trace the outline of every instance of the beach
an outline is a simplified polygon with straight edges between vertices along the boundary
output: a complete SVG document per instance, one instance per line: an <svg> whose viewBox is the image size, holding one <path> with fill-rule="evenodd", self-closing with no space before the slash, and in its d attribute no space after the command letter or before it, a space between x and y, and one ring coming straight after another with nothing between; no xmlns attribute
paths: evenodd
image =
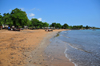
<svg viewBox="0 0 100 66"><path fill-rule="evenodd" d="M51 42L50 41L51 38L55 36L56 36L56 34L60 31L64 31L63 29L55 30L52 32L47 32L44 30L40 29L38 30L23 30L19 32L17 31L16 31L0 30L0 66L74 66L74 64L67 59L64 54L65 53L60 53L63 55L59 56L59 57L57 55L58 59L56 58L56 60L55 60L55 56L54 56L52 56L52 59L51 56L47 55L49 54L48 52L50 51L46 51L46 50ZM54 51L56 50L57 52L56 47ZM54 54L51 53L51 55L54 55ZM60 58L62 60L59 60L59 58ZM61 61L64 60L64 62Z"/></svg>

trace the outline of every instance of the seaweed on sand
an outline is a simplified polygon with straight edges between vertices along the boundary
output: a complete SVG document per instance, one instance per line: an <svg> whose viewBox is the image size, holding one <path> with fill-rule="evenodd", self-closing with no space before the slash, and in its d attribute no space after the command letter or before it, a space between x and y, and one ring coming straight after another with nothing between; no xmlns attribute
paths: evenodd
<svg viewBox="0 0 100 66"><path fill-rule="evenodd" d="M62 31L59 31L56 35L55 37L54 35L54 38L59 36L59 33Z"/></svg>

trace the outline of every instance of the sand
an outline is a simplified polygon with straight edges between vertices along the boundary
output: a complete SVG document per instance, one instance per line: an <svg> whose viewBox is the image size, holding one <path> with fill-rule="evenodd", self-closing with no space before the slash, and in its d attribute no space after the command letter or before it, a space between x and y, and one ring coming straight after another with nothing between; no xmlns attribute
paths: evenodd
<svg viewBox="0 0 100 66"><path fill-rule="evenodd" d="M16 31L0 30L0 66L73 66L75 65L69 61L66 57L62 56L64 61L66 59L68 63L67 64L67 65L63 63L65 62L59 63L62 65L56 65L58 64L57 62L59 61L52 62L52 65L50 65L49 60L47 60L47 57L45 53L44 52L45 48L46 49L50 42L49 40L55 35L56 35L57 32L62 31L64 30L55 30L52 32L45 32L45 30L41 30L42 29L38 30L23 30L19 32L17 31Z"/></svg>

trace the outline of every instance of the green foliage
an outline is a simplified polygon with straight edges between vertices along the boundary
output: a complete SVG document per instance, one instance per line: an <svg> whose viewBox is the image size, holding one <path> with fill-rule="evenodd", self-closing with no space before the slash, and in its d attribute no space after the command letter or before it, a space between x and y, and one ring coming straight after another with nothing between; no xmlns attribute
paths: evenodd
<svg viewBox="0 0 100 66"><path fill-rule="evenodd" d="M14 26L23 26L27 25L28 20L26 12L20 10L20 9L17 8L13 10L12 9L11 16L13 23Z"/></svg>
<svg viewBox="0 0 100 66"><path fill-rule="evenodd" d="M39 20L35 18L33 18L32 20L31 18L31 23L33 27L38 27Z"/></svg>
<svg viewBox="0 0 100 66"><path fill-rule="evenodd" d="M10 12L12 13L4 13L2 17L1 12L0 15L0 25L5 24L9 25L10 26L19 26L21 28L25 26L27 26L31 28L36 28L49 27L49 25L47 22L43 22L38 20L39 19L34 18L30 20L29 20L25 11L21 11L21 9L15 8L15 9ZM75 26L76 25L72 26L69 26L69 25L65 23L66 24L62 25L59 23L53 22L50 26L51 27L55 27L57 29L61 29L61 28L66 29L70 28L68 29L90 29L88 28L96 29L96 27L89 27L88 25L84 27L83 25L79 25Z"/></svg>
<svg viewBox="0 0 100 66"><path fill-rule="evenodd" d="M53 23L49 26L52 27L54 27L58 29L62 28L61 27L61 24L59 23Z"/></svg>
<svg viewBox="0 0 100 66"><path fill-rule="evenodd" d="M39 19L34 18L32 19L31 20L32 27L38 28L47 27L50 25L46 22L42 23L44 22L37 20Z"/></svg>
<svg viewBox="0 0 100 66"><path fill-rule="evenodd" d="M3 16L4 14L3 18L3 22L4 24L8 24L10 26L14 25L13 24L13 20L12 22L11 15L8 13L4 13Z"/></svg>
<svg viewBox="0 0 100 66"><path fill-rule="evenodd" d="M97 27L90 27L87 25L88 26L78 25L76 26L69 26L69 29L90 29L91 28L92 29Z"/></svg>
<svg viewBox="0 0 100 66"><path fill-rule="evenodd" d="M46 22L44 22L43 25L43 27L48 27L50 25Z"/></svg>
<svg viewBox="0 0 100 66"><path fill-rule="evenodd" d="M89 29L88 25L87 24L86 29Z"/></svg>
<svg viewBox="0 0 100 66"><path fill-rule="evenodd" d="M2 25L3 19L1 18L3 18L0 12L0 25Z"/></svg>
<svg viewBox="0 0 100 66"><path fill-rule="evenodd" d="M56 23L53 23L49 26L52 27L56 27Z"/></svg>
<svg viewBox="0 0 100 66"><path fill-rule="evenodd" d="M31 20L28 19L27 25L28 27L32 27L32 23Z"/></svg>
<svg viewBox="0 0 100 66"><path fill-rule="evenodd" d="M37 21L37 26L40 28L42 28L43 24L40 20L38 23Z"/></svg>
<svg viewBox="0 0 100 66"><path fill-rule="evenodd" d="M56 28L62 29L60 28L62 27L60 23L56 23Z"/></svg>
<svg viewBox="0 0 100 66"><path fill-rule="evenodd" d="M68 29L68 24L65 23L62 27L62 28L67 29Z"/></svg>
<svg viewBox="0 0 100 66"><path fill-rule="evenodd" d="M69 26L69 29L83 29L83 25L78 25L76 26Z"/></svg>
<svg viewBox="0 0 100 66"><path fill-rule="evenodd" d="M69 29L72 29L73 27L74 26L69 26Z"/></svg>

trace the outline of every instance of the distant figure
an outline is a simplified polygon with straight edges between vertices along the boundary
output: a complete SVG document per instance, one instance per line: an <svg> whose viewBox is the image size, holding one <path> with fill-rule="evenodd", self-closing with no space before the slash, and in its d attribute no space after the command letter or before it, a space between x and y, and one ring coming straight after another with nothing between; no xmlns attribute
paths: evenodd
<svg viewBox="0 0 100 66"><path fill-rule="evenodd" d="M50 31L54 31L51 29L48 29L44 30L49 32Z"/></svg>
<svg viewBox="0 0 100 66"><path fill-rule="evenodd" d="M10 30L10 27L8 27L8 30Z"/></svg>

